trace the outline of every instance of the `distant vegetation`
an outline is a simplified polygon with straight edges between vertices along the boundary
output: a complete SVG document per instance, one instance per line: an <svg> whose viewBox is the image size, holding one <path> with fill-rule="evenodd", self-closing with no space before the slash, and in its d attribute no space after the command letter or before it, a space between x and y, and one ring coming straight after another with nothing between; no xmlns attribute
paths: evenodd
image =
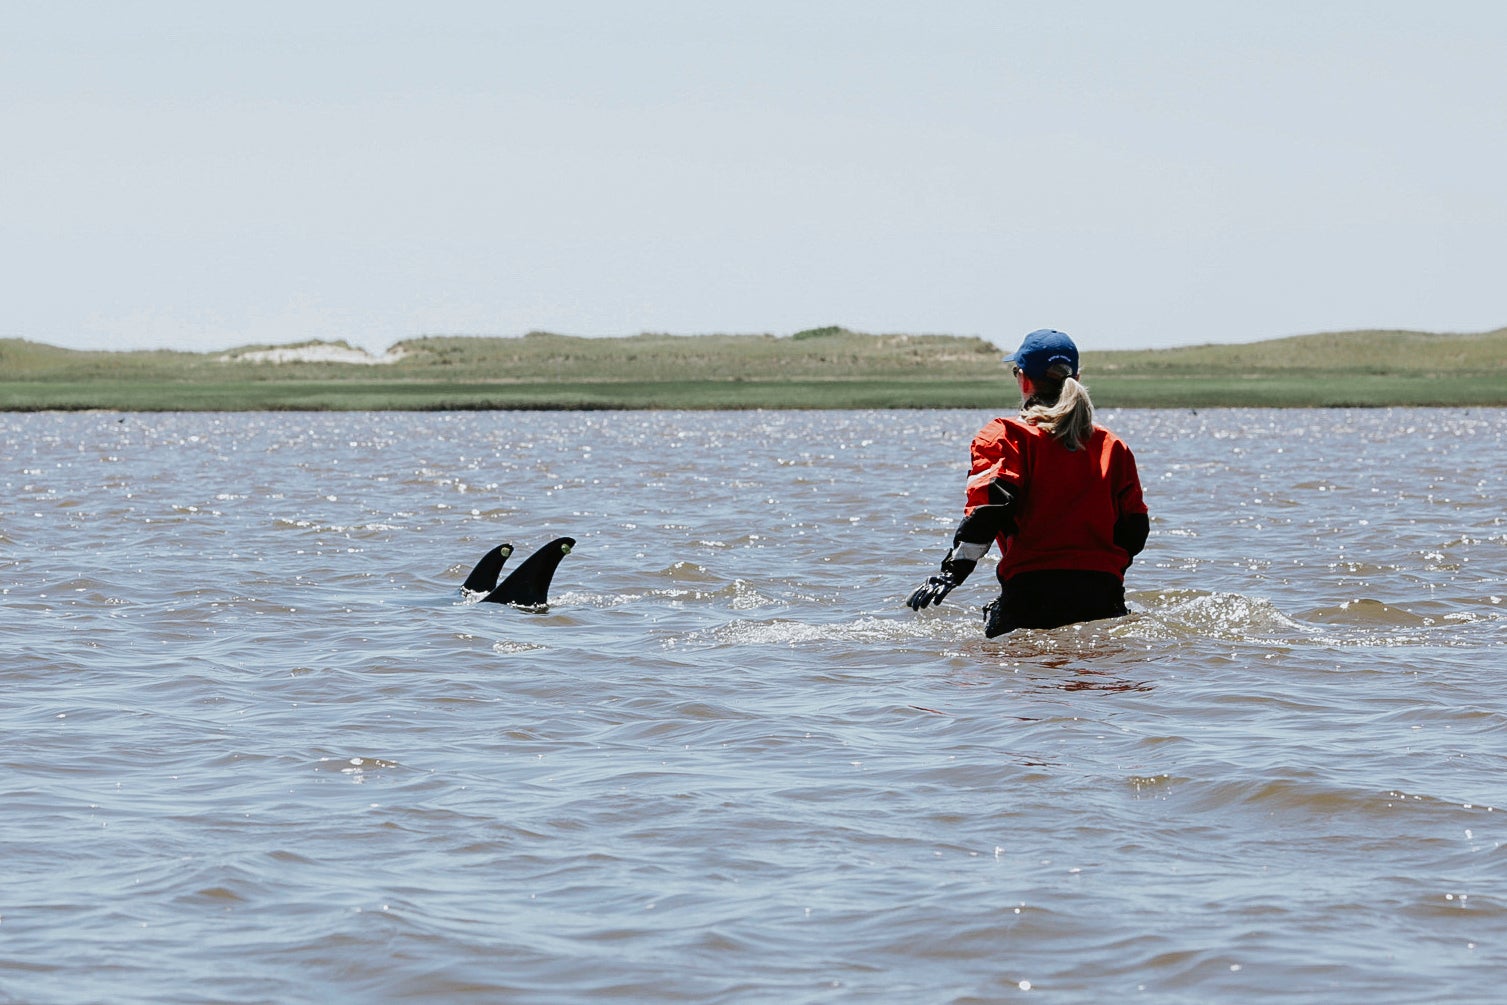
<svg viewBox="0 0 1507 1005"><path fill-rule="evenodd" d="M0 340L0 409L240 410L249 409L399 409L1000 407L1015 395L998 347L980 338L942 335L869 335L830 325L787 335L642 335L616 338L585 338L538 332L519 337L427 336L399 342L387 351L388 363L364 364L319 358L358 353L343 343L245 347L217 353L69 350L17 339ZM1507 328L1480 334L1451 335L1391 330L1318 334L1235 345L1207 345L1145 351L1084 351L1085 381L1100 406L1176 407L1259 406L1507 405ZM304 361L261 362L271 349L284 359L297 349Z"/></svg>

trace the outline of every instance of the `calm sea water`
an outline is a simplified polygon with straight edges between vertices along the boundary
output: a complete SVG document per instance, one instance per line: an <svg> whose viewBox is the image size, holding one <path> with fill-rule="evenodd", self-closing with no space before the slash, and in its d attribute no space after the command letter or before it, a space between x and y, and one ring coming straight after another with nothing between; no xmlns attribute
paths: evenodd
<svg viewBox="0 0 1507 1005"><path fill-rule="evenodd" d="M1137 452L1153 520L1149 549L1129 574L1130 618L984 641L978 622L991 577L980 573L938 609L915 614L901 604L950 543L977 412L0 415L0 1000L11 1002L1103 1002L1420 1002L1500 1000L1507 963L1507 516L1507 410L1103 412ZM580 541L557 573L548 612L460 604L456 588L480 553L506 539L524 553L563 533Z"/></svg>

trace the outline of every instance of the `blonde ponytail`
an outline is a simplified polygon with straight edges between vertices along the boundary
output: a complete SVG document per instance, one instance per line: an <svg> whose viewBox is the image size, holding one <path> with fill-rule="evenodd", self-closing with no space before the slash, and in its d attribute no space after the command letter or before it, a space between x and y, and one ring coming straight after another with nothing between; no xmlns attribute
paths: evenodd
<svg viewBox="0 0 1507 1005"><path fill-rule="evenodd" d="M1060 363L1051 367L1041 381L1032 383L1032 394L1022 406L1021 415L1024 420L1045 430L1070 450L1080 449L1088 441L1093 429L1094 408L1086 387L1071 375L1071 369Z"/></svg>

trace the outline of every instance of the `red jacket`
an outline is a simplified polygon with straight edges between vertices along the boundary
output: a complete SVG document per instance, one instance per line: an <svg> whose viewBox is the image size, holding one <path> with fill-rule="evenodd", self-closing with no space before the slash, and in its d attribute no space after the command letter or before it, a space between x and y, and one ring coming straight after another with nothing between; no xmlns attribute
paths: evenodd
<svg viewBox="0 0 1507 1005"><path fill-rule="evenodd" d="M1133 453L1126 444L1108 430L1096 424L1086 446L1072 452L1045 430L1016 418L995 418L976 435L971 446L972 464L968 481L966 513L989 502L989 483L1000 478L1016 498L1013 533L1006 531L995 538L1003 554L996 571L1001 583L1023 572L1042 570L1084 570L1111 573L1121 579L1133 556L1113 540L1116 522L1123 513L1147 513Z"/></svg>

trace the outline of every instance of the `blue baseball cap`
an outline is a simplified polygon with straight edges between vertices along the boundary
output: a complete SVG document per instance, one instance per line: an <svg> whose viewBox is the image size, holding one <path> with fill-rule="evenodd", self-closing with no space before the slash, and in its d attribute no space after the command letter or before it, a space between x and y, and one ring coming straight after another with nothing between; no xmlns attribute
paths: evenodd
<svg viewBox="0 0 1507 1005"><path fill-rule="evenodd" d="M1072 339L1065 332L1049 329L1041 329L1027 333L1017 351L1003 357L1003 362L1012 362L1034 381L1041 380L1052 366L1058 364L1067 364L1075 377L1079 372L1079 357L1078 350Z"/></svg>

